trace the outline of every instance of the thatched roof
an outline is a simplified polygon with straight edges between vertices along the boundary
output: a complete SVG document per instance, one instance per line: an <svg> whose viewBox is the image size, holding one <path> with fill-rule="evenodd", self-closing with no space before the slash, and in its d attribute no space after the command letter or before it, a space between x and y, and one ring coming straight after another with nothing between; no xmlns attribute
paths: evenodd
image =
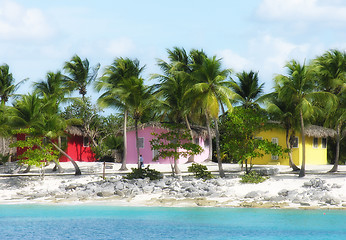
<svg viewBox="0 0 346 240"><path fill-rule="evenodd" d="M69 126L66 128L66 132L69 134L79 136L87 136L85 132L83 131L81 127L73 126Z"/></svg>
<svg viewBox="0 0 346 240"><path fill-rule="evenodd" d="M204 138L209 135L208 134L207 128L202 126L191 126L194 136L199 136ZM148 127L159 128L165 129L169 129L170 128L166 127L164 123L156 122L150 122L146 123L140 124L138 126L138 129L142 129L141 130ZM127 128L128 131L134 131L136 127L132 126ZM211 133L212 131L212 137L215 137L215 132L212 128Z"/></svg>
<svg viewBox="0 0 346 240"><path fill-rule="evenodd" d="M336 131L332 129L327 128L315 125L310 125L305 128L305 135L311 137L316 137L320 138L333 137L336 135Z"/></svg>

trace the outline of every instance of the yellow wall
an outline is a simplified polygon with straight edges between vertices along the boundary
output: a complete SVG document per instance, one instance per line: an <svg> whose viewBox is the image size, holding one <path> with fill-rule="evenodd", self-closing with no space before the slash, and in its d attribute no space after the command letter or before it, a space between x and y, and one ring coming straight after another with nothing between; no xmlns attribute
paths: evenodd
<svg viewBox="0 0 346 240"><path fill-rule="evenodd" d="M318 137L318 147L316 148L313 147L313 137L309 137L305 137L306 161L306 165L312 165L327 164L327 149L322 147L322 139ZM284 129L275 128L273 129L261 132L255 135L255 137L261 137L270 141L272 141L272 138L278 138L278 143L281 147L286 148L286 134ZM255 164L264 165L268 164L273 165L277 164L282 165L289 165L289 160L288 155L280 156L279 155L278 160L273 160L270 154L266 154L262 157L253 159L252 163ZM301 137L299 133L298 140L298 148L292 148L292 157L293 161L297 166L301 165L302 159L302 146Z"/></svg>

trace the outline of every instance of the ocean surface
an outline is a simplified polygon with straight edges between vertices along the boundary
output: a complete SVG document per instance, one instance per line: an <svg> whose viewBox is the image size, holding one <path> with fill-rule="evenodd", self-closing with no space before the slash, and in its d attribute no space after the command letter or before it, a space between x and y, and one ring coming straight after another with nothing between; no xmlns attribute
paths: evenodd
<svg viewBox="0 0 346 240"><path fill-rule="evenodd" d="M0 240L15 239L85 239L167 239L258 239L315 239L346 239L346 211L340 210L298 210L264 209L218 208L174 208L152 207L126 207L104 206L75 205L71 206L51 205L0 205Z"/></svg>

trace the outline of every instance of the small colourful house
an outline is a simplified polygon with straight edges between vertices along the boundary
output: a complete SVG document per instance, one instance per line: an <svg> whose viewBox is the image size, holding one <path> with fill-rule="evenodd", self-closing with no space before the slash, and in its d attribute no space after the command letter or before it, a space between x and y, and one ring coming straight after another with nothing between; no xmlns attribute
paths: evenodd
<svg viewBox="0 0 346 240"><path fill-rule="evenodd" d="M89 139L83 131L79 128L75 126L69 126L66 130L66 136L61 136L57 139L55 141L59 147L63 149L70 157L76 161L89 162L95 162L95 156L91 149L89 142ZM25 140L26 136L25 134L17 134L17 140ZM62 155L59 160L61 162L66 162L71 161L67 157ZM17 156L22 154L27 150L22 148L17 148Z"/></svg>
<svg viewBox="0 0 346 240"><path fill-rule="evenodd" d="M144 163L145 165L152 164L167 164L171 163L172 159L163 159L161 158L156 161L153 160L157 153L157 152L151 149L150 141L156 137L151 134L155 133L159 134L163 132L167 132L168 130L162 127L160 123L147 123L142 125L138 127L138 132L139 142L138 140L140 154L143 156ZM197 144L202 147L203 151L201 154L194 156L194 162L200 163L207 159L209 155L209 143L208 139L207 130L202 127L192 126L195 144ZM129 164L137 164L138 160L137 159L136 138L136 134L135 129L129 129L127 132L127 153L126 162ZM188 162L190 158L180 158L178 161L179 164L183 164Z"/></svg>
<svg viewBox="0 0 346 240"><path fill-rule="evenodd" d="M312 125L305 128L305 134L306 163L308 165L320 165L327 164L327 137L334 136L334 130ZM286 133L285 129L279 127L275 127L270 130L263 131L258 133L255 137L262 139L266 139L274 143L278 144L284 148L286 148ZM288 156L284 157L266 154L262 157L253 159L252 164L267 165L265 164L273 165L289 165L289 160ZM302 140L300 132L297 132L293 142L292 155L292 159L295 165L299 166L302 162Z"/></svg>

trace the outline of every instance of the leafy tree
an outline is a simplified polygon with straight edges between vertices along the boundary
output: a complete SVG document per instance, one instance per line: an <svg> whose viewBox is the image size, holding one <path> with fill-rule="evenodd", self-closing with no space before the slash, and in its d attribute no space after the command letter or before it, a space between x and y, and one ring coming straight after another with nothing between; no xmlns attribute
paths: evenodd
<svg viewBox="0 0 346 240"><path fill-rule="evenodd" d="M119 110L123 111L124 115L123 133L124 145L124 151L122 165L120 170L127 170L126 166L127 138L127 120L128 114L130 110L130 94L128 93L128 89L126 89L132 81L142 81L134 79L140 79L140 75L145 67L140 67L140 63L137 59L133 60L126 58L116 58L110 66L107 66L101 78L96 82L95 87L97 91L105 90L105 92L100 96L98 100L98 104L103 107L112 107Z"/></svg>
<svg viewBox="0 0 346 240"><path fill-rule="evenodd" d="M253 71L248 72L242 71L244 72L238 73L236 75L239 81L237 82L233 80L232 80L231 84L231 88L235 94L233 99L236 103L240 103L244 108L251 108L258 107L257 100L262 93L263 91L263 87L264 83L260 85L259 84L258 73L253 72Z"/></svg>
<svg viewBox="0 0 346 240"><path fill-rule="evenodd" d="M331 94L326 92L319 91L315 91L311 68L310 68L304 64L303 65L294 60L292 60L285 65L288 70L288 75L278 75L275 80L278 87L278 98L284 101L289 101L293 100L295 112L300 118L300 128L302 139L302 163L299 175L299 177L305 177L305 163L306 159L305 142L304 120L318 113L320 110L319 106L322 106L319 103L323 102L327 107L333 107L335 100Z"/></svg>
<svg viewBox="0 0 346 240"><path fill-rule="evenodd" d="M317 84L317 88L322 91L328 92L334 95L337 99L337 103L334 108L326 108L324 112L326 113L323 117L325 121L325 125L332 128L336 130L337 133L335 137L336 142L336 146L334 163L333 167L329 172L336 172L338 168L339 159L340 151L340 143L343 137L342 133L345 129L346 109L346 99L345 95L346 83L346 52L341 52L337 50L331 50L320 56L314 60L313 65L315 68Z"/></svg>
<svg viewBox="0 0 346 240"><path fill-rule="evenodd" d="M247 109L238 107L233 109L233 112L222 116L220 120L220 130L221 148L222 152L232 159L240 163L245 163L246 169L246 174L250 173L252 166L252 158L262 157L264 154L283 155L284 150L279 145L271 143L271 142L265 139L264 140L255 138L256 133L268 128L267 119L264 113L259 110L249 108ZM248 168L248 164L250 164L250 168Z"/></svg>
<svg viewBox="0 0 346 240"><path fill-rule="evenodd" d="M172 172L173 176L180 173L180 171L178 167L177 162L180 157L187 157L191 155L195 155L202 152L202 148L198 145L192 143L190 135L187 131L183 129L183 126L178 126L174 125L166 125L169 127L169 131L160 134L152 133L156 138L152 139L150 142L152 149L158 151L158 153L153 160L157 160L159 158L166 158L173 159L173 165L171 161Z"/></svg>
<svg viewBox="0 0 346 240"><path fill-rule="evenodd" d="M68 74L64 79L64 83L68 89L72 91L77 89L82 96L83 101L84 100L87 93L87 87L90 83L94 81L97 76L98 71L100 67L100 64L98 64L93 68L90 67L88 59L81 60L81 59L78 55L74 55L71 59L70 62L65 62L64 69L67 74Z"/></svg>
<svg viewBox="0 0 346 240"><path fill-rule="evenodd" d="M33 165L42 168L45 164L56 160L59 156L59 152L55 150L54 146L52 144L45 142L43 136L35 136L35 131L31 128L26 128L24 129L18 129L13 131L13 134L26 134L26 140L19 140L12 144L11 143L11 147L14 147L26 149L24 153L18 157L21 163L27 164L31 166Z"/></svg>
<svg viewBox="0 0 346 240"><path fill-rule="evenodd" d="M27 79L25 79L16 84L15 83L14 84L15 80L12 74L9 70L9 66L7 64L3 64L5 65L0 66L0 99L2 104L5 104L9 99L9 97L13 96L15 92L19 87L20 85L24 83Z"/></svg>

